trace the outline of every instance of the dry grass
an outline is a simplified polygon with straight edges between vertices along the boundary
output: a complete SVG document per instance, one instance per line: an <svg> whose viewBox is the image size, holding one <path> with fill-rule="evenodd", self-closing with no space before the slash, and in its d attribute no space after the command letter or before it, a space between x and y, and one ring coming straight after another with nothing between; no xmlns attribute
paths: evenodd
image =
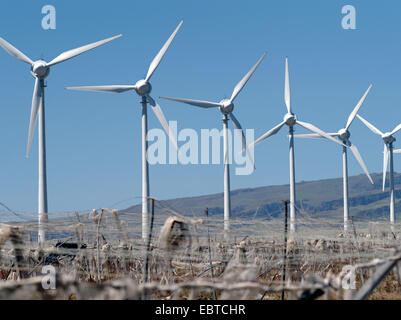
<svg viewBox="0 0 401 320"><path fill-rule="evenodd" d="M215 228L215 221L208 222L212 234L208 240L205 226L201 220L194 220L180 216L170 217L164 221L156 220L153 238L149 251L136 231L139 227L131 223L127 217L114 210L103 209L92 212L89 217L76 217L74 223L62 224L55 222L53 226L59 235L55 240L49 241L41 249L31 238L35 225L16 226L0 225L0 299L125 299L213 299L213 288L218 299L256 299L275 300L280 299L282 290L286 290L286 299L314 298L323 299L344 299L344 291L339 284L343 276L341 272L345 266L366 263L374 259L392 256L399 250L399 242L380 229L374 230L369 226L370 233L360 232L356 238L352 235L340 235L331 231L311 237L311 232L300 231L298 237L288 243L286 282L282 288L283 247L280 222L268 222L263 228L259 222L237 230L237 237L225 238ZM394 268L370 295L369 299L401 299L401 288L398 269ZM57 272L57 288L54 292L41 288L41 269L43 265L53 265ZM358 290L377 269L375 265L355 270ZM148 279L144 279L144 269L146 258L148 258ZM271 237L260 236L272 229ZM210 262L208 244L210 239L211 260Z"/></svg>

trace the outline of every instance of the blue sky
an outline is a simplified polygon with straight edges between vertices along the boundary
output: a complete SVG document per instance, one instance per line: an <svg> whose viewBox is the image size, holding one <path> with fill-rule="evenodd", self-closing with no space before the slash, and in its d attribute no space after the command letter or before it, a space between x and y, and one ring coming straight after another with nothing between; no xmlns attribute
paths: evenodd
<svg viewBox="0 0 401 320"><path fill-rule="evenodd" d="M235 114L245 128L254 128L256 138L281 121L285 111L283 95L284 85L284 58L289 57L293 109L299 119L310 122L327 131L336 131L345 125L347 117L371 82L373 87L360 113L383 131L392 130L400 121L401 79L399 58L401 54L399 14L401 5L398 1L388 1L384 4L377 1L233 1L106 1L48 1L7 0L0 3L0 35L34 60L41 58L49 61L63 51L121 33L123 37L53 68L49 77L46 93L46 114L49 211L82 210L107 206L129 198L122 206L138 202L141 194L140 98L134 93L108 94L66 91L63 87L78 85L131 84L145 76L149 64L181 19L185 22L152 80L154 98L165 95L217 101L230 95L235 85L265 50L267 56L236 101ZM31 100L34 81L27 65L9 56L4 50L0 50L0 144L1 148L0 201L17 211L35 211L37 206L37 131L29 160L25 155ZM150 167L151 196L162 199L222 192L223 172L221 165L158 165ZM231 176L232 189L288 183L288 141L284 130L255 149L256 172L249 176ZM296 181L341 177L341 148L328 141L308 141L296 140ZM163 100L161 105L168 120L178 120L179 129L221 128L221 113L217 110L203 110ZM351 126L352 142L357 145L371 172L380 172L382 165L382 141L357 120ZM41 8L48 3L54 5L57 11L57 30L41 29ZM341 9L346 3L356 7L357 30L344 30L341 26ZM350 175L359 174L363 171L354 159L350 157ZM160 127L153 114L149 113L149 128ZM395 170L399 171L399 162L395 154Z"/></svg>

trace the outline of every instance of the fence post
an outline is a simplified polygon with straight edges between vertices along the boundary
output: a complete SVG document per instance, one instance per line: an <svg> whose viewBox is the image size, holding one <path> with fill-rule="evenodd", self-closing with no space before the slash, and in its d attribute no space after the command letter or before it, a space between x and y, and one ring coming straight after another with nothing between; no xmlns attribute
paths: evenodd
<svg viewBox="0 0 401 320"><path fill-rule="evenodd" d="M208 208L207 209L206 207L205 212L207 223L207 227L208 243L209 265L210 263L211 276L213 282L214 280L214 274L212 261L211 252L210 235L208 220ZM213 288L212 292L213 294L213 300L217 300L217 296L216 289Z"/></svg>
<svg viewBox="0 0 401 320"><path fill-rule="evenodd" d="M146 283L148 280L149 259L150 248L152 235L154 220L154 203L155 199L154 198L150 198L151 206L150 205L151 212L151 216L150 229L148 233L148 235L146 247L146 254L144 270L144 274L143 283ZM146 298L146 289L144 289L143 292L142 299L145 300Z"/></svg>
<svg viewBox="0 0 401 320"><path fill-rule="evenodd" d="M285 285L286 275L286 270L287 250L287 239L288 219L288 205L289 201L287 200L285 200L283 201L284 205L284 242L283 257L282 276L282 282L283 286ZM283 289L281 295L281 300L284 300L285 291Z"/></svg>

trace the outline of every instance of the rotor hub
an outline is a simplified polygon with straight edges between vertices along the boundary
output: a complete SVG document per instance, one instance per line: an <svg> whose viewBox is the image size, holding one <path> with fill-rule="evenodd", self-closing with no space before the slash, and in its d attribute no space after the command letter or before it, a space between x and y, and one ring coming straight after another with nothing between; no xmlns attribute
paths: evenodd
<svg viewBox="0 0 401 320"><path fill-rule="evenodd" d="M283 119L285 123L289 126L294 126L296 123L296 116L294 114L288 113L284 116L284 119Z"/></svg>
<svg viewBox="0 0 401 320"><path fill-rule="evenodd" d="M31 68L31 71L34 75L40 79L44 79L48 76L50 72L50 68L48 67L46 62L42 60L40 60L35 62Z"/></svg>
<svg viewBox="0 0 401 320"><path fill-rule="evenodd" d="M139 80L135 85L136 88L135 89L138 95L143 96L149 95L152 90L152 87L150 83L144 80Z"/></svg>
<svg viewBox="0 0 401 320"><path fill-rule="evenodd" d="M395 139L391 134L392 133L385 133L382 137L383 141L388 144L390 144L396 141L396 137Z"/></svg>
<svg viewBox="0 0 401 320"><path fill-rule="evenodd" d="M220 109L221 112L226 115L231 113L232 112L234 108L234 104L227 99L224 99L220 101L221 106Z"/></svg>
<svg viewBox="0 0 401 320"><path fill-rule="evenodd" d="M344 142L348 141L348 138L349 140L351 134L350 133L347 129L344 128L338 131L338 138Z"/></svg>

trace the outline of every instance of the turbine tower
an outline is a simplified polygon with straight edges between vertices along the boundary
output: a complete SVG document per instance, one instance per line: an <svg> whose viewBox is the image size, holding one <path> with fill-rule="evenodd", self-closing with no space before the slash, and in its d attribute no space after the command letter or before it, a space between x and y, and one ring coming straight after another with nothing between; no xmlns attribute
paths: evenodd
<svg viewBox="0 0 401 320"><path fill-rule="evenodd" d="M384 133L382 132L357 113L357 117L374 133L381 136L384 143L383 171L383 192L385 189L385 185L387 168L388 160L390 163L390 219L390 223L394 224L395 220L394 207L395 202L394 191L394 183L393 160L393 143L397 140L392 136L396 133L401 129L401 124L395 127L393 131Z"/></svg>
<svg viewBox="0 0 401 320"><path fill-rule="evenodd" d="M219 102L212 102L188 99L167 97L161 97L159 98L170 100L187 104L203 108L219 108L219 109L223 115L222 121L223 121L224 148L224 227L225 235L227 238L230 227L231 206L230 187L229 159L228 148L228 116L230 117L236 129L236 132L240 132L241 136L243 149L245 150L254 167L254 160L246 144L245 136L241 125L233 113L235 100L238 95L262 61L266 54L265 52L257 62L241 80L234 89L230 99L224 99Z"/></svg>
<svg viewBox="0 0 401 320"><path fill-rule="evenodd" d="M30 65L32 75L35 79L35 83L32 101L28 140L26 152L26 157L29 156L32 140L37 118L39 115L39 122L38 131L39 141L38 145L39 151L39 173L38 196L38 211L39 219L38 242L42 243L46 240L45 225L48 220L47 184L46 165L45 123L45 102L44 89L46 86L44 81L50 72L50 68L55 65L63 62L122 36L121 34L113 37L90 44L71 50L64 52L51 61L47 62L42 60L33 61L28 57L5 40L0 37L0 46L4 48L11 56Z"/></svg>
<svg viewBox="0 0 401 320"><path fill-rule="evenodd" d="M267 132L250 145L251 147L278 133L285 124L289 127L289 147L290 181L290 230L292 234L296 231L295 210L296 197L295 190L295 173L294 150L294 126L297 124L306 129L318 134L319 135L343 146L345 145L315 126L309 123L303 122L297 119L296 115L292 111L291 105L290 88L288 65L288 58L286 58L285 65L285 83L284 98L287 110L287 111L282 122Z"/></svg>
<svg viewBox="0 0 401 320"><path fill-rule="evenodd" d="M128 91L134 91L141 97L142 111L142 236L145 241L148 237L149 227L148 217L149 215L149 194L150 190L149 185L149 170L147 158L147 154L148 144L146 139L148 130L147 109L147 103L151 105L153 111L164 129L168 135L175 148L178 150L177 142L171 132L166 119L160 107L150 95L152 87L149 81L162 60L166 52L181 26L184 21L181 21L149 66L146 78L138 81L133 85L117 85L95 86L67 87L66 89L71 90L120 93Z"/></svg>
<svg viewBox="0 0 401 320"><path fill-rule="evenodd" d="M337 133L328 133L331 137L336 137L346 145L349 147L356 159L367 176L370 182L373 184L373 181L359 152L357 148L349 139L351 135L349 131L350 126L355 118L358 112L366 98L372 86L370 85L349 116L346 124L344 128L340 129ZM348 168L347 151L347 147L343 146L343 190L344 212L344 230L347 231L349 224L349 205L348 200L349 196L348 187ZM316 134L299 134L294 137L301 138L324 138L320 135Z"/></svg>

